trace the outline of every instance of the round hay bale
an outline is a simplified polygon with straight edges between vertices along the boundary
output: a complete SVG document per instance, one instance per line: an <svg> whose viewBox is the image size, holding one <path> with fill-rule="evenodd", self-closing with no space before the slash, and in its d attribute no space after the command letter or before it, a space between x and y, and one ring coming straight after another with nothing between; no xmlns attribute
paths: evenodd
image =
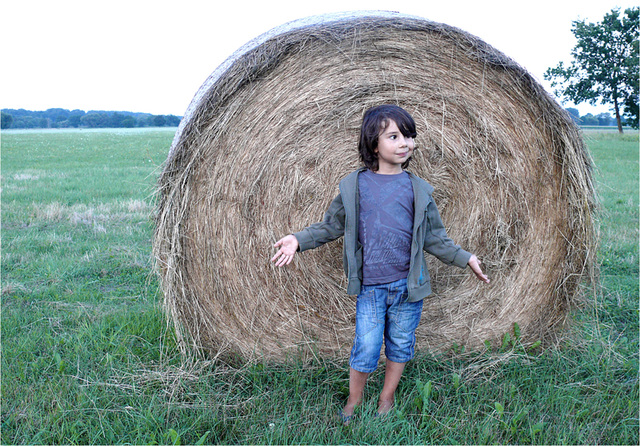
<svg viewBox="0 0 640 446"><path fill-rule="evenodd" d="M338 191L339 180L359 166L357 142L363 111L374 105L394 102L413 114L418 128L417 147L410 169L436 188L435 198L451 239L478 255L493 283L484 286L469 272L429 259L435 293L425 300L422 322L417 331L418 349L440 351L454 344L476 348L488 341L497 342L518 323L524 341L535 341L563 323L579 291L580 279L590 272L594 254L593 193L590 162L580 133L567 114L523 68L476 37L455 28L416 17L384 12L362 12L314 17L284 25L247 44L216 70L198 91L179 128L159 181L157 217L154 246L167 311L176 327L181 346L232 354L247 360L305 354L347 357L354 334L355 297L346 295L340 240L300 255L289 267L280 269L270 263L275 240L319 220Z"/></svg>

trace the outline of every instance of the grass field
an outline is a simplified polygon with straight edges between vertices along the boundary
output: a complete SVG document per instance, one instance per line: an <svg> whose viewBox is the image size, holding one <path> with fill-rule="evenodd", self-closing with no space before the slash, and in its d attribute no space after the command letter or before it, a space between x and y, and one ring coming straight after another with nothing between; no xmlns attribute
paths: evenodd
<svg viewBox="0 0 640 446"><path fill-rule="evenodd" d="M599 211L601 283L597 298L572 314L574 324L557 347L526 350L515 340L494 352L456 352L441 356L421 355L408 366L398 391L397 411L383 419L374 418L376 397L382 382L382 373L374 372L362 410L347 428L336 422L335 415L348 394L347 359L306 364L235 366L217 360L195 361L181 358L162 312L157 281L151 273L152 188L173 136L172 130L135 130L2 132L2 321L1 444L188 444L201 443L282 444L298 443L455 444L519 443L524 444L638 444L638 339L638 133L584 132L596 166L595 179L602 203Z"/></svg>

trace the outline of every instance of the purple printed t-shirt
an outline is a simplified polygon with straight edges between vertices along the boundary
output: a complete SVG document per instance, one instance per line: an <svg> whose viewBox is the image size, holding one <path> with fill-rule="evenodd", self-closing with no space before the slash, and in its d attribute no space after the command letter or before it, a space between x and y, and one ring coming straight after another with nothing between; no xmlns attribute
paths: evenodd
<svg viewBox="0 0 640 446"><path fill-rule="evenodd" d="M358 176L358 183L360 199L359 214L359 241L363 246L363 285L375 285L393 282L407 277L409 269L413 228L414 207L413 203L414 199L412 184L407 172L393 175L377 174L367 169Z"/></svg>

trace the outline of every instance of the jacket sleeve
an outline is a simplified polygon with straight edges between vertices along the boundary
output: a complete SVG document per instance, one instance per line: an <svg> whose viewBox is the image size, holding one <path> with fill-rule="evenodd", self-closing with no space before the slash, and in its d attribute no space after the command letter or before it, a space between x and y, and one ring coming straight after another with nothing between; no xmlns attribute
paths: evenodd
<svg viewBox="0 0 640 446"><path fill-rule="evenodd" d="M344 235L345 227L345 210L340 193L333 201L326 212L323 221L311 225L301 231L294 234L299 244L299 252L318 247L326 243L336 239Z"/></svg>
<svg viewBox="0 0 640 446"><path fill-rule="evenodd" d="M426 213L427 225L425 233L423 249L434 256L447 265L454 265L462 268L466 267L472 254L464 250L453 242L448 236L438 211L435 203L431 200L427 207Z"/></svg>

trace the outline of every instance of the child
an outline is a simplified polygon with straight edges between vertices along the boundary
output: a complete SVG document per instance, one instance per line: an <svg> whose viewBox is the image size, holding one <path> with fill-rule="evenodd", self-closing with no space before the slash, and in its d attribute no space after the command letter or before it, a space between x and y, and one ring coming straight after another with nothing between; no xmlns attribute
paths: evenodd
<svg viewBox="0 0 640 446"><path fill-rule="evenodd" d="M445 263L463 268L469 265L479 280L489 283L487 276L483 274L477 257L455 245L448 237L432 197L433 188L423 180L406 171L415 146L416 126L409 113L396 105L383 105L366 110L361 129L359 147L360 157L365 166L345 177L339 184L340 194L333 200L322 221L281 239L273 246L279 249L271 260L279 267L290 264L295 254L344 236L344 266L348 281L347 293L357 295L355 337L350 359L349 399L340 414L345 425L350 421L355 409L362 401L364 388L369 374L376 369L384 338L386 362L384 385L378 403L378 414L386 414L394 406L394 395L406 363L414 357L415 331L420 321L423 299L431 293L430 279L423 250Z"/></svg>

